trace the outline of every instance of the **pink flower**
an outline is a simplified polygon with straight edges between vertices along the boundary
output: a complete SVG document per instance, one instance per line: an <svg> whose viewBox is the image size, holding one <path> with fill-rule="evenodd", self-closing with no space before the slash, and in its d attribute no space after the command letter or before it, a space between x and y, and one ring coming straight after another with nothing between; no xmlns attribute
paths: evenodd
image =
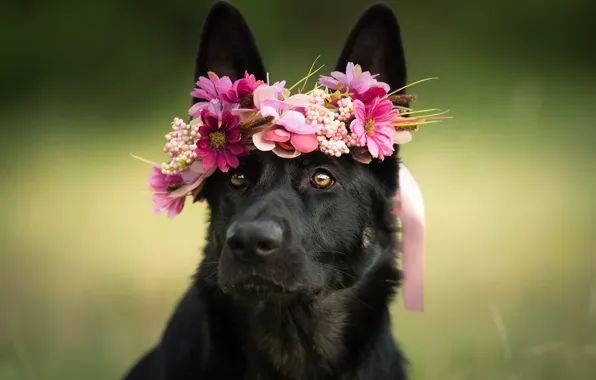
<svg viewBox="0 0 596 380"><path fill-rule="evenodd" d="M369 90L372 87L380 87L388 92L390 88L386 83L378 82L375 78L379 75L377 74L373 75L368 71L363 72L360 65L355 65L351 62L347 63L346 73L335 71L331 73L331 77L325 76L321 76L319 80L320 84L331 89L338 89L339 84L349 92L362 94Z"/></svg>
<svg viewBox="0 0 596 380"><path fill-rule="evenodd" d="M209 78L203 77L199 77L197 84L196 82L197 87L191 94L192 97L199 99L204 100L196 103L189 109L188 114L194 118L199 117L203 109L206 109L213 106L213 102L219 103L223 95L232 87L232 83L229 77L227 76L220 78L213 72L208 73Z"/></svg>
<svg viewBox="0 0 596 380"><path fill-rule="evenodd" d="M257 149L264 151L272 151L280 157L289 158L296 157L302 153L308 153L318 149L318 141L315 134L322 128L322 125L312 125L307 123L303 113L293 110L289 110L290 106L282 101L272 100L265 100L260 110L261 115L265 117L272 115L274 127L257 133L253 136L253 143Z"/></svg>
<svg viewBox="0 0 596 380"><path fill-rule="evenodd" d="M162 170L158 165L153 165L152 173L148 180L149 189L155 192L152 197L154 204L154 212L159 214L167 210L170 219L180 214L184 207L186 193L181 194L183 195L172 196L172 192L181 188L184 186L184 182L180 174L170 175L162 173Z"/></svg>
<svg viewBox="0 0 596 380"><path fill-rule="evenodd" d="M362 145L366 145L372 157L378 158L382 160L386 156L390 156L393 152L393 140L396 134L396 129L390 124L398 115L397 110L393 110L393 105L391 101L387 99L383 100L377 97L373 101L370 107L367 109L363 102L357 99L353 103L355 117L350 126L352 132L358 135L357 142Z"/></svg>
<svg viewBox="0 0 596 380"><path fill-rule="evenodd" d="M195 151L197 155L203 157L203 169L207 172L217 165L222 172L227 172L230 167L236 168L239 164L238 156L249 155L249 149L240 143L241 135L239 128L240 117L232 114L230 111L223 111L221 119L215 114L204 109L201 114L201 118L203 125L198 129L201 137L197 142L197 147Z"/></svg>
<svg viewBox="0 0 596 380"><path fill-rule="evenodd" d="M197 86L193 92L191 92L191 96L195 98L204 100L209 101L213 99L218 99L232 87L232 83L229 77L227 76L220 78L213 72L208 72L208 78L201 76L196 84Z"/></svg>
<svg viewBox="0 0 596 380"><path fill-rule="evenodd" d="M252 94L258 86L265 84L262 80L257 81L254 75L250 75L246 71L243 79L240 79L234 82L233 86L226 91L222 96L223 101L230 104L234 104L243 103L246 96ZM253 107L252 101L251 104L242 104L241 107L244 108L248 108Z"/></svg>

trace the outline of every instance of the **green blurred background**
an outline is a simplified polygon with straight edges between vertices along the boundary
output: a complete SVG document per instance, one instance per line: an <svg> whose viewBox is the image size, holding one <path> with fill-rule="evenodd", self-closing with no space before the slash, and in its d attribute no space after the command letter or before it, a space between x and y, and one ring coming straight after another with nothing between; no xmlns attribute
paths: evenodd
<svg viewBox="0 0 596 380"><path fill-rule="evenodd" d="M424 190L427 205L428 239L426 286L427 310L421 314L405 312L400 301L394 304L395 334L410 360L413 379L596 379L596 268L594 236L596 131L591 113L595 103L596 63L587 1L429 1L390 1L401 22L411 81L437 75L441 80L425 82L410 91L421 96L417 107L450 109L455 119L423 128L403 150L403 157ZM184 116L188 107L197 42L210 1L174 0L153 3L139 0L45 1L22 0L1 6L0 17L2 47L0 120L2 188L0 234L0 380L117 379L157 339L199 260L205 228L205 206L198 203L173 220L154 215L145 182L151 167L128 156L130 152L156 161L163 159L160 149L173 116ZM317 0L236 0L254 32L272 80L298 81L319 53L330 72L351 27L369 1L324 2Z"/></svg>

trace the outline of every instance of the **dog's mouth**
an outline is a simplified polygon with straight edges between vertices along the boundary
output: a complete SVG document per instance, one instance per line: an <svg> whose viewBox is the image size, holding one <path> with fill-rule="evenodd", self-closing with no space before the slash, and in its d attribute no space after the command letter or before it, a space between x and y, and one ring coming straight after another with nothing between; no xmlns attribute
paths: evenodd
<svg viewBox="0 0 596 380"><path fill-rule="evenodd" d="M226 287L222 290L226 293L230 293L245 298L259 298L284 297L289 296L293 293L292 290L287 288L280 284L272 280L263 278L262 276L252 275L242 281Z"/></svg>

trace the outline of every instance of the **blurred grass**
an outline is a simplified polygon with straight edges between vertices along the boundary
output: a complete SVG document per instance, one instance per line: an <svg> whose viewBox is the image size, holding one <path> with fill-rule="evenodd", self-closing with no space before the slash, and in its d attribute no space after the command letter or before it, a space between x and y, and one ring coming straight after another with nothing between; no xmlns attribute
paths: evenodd
<svg viewBox="0 0 596 380"><path fill-rule="evenodd" d="M488 380L493 379L593 379L596 372L596 266L594 233L596 181L596 133L591 110L595 102L593 53L586 49L588 14L580 3L562 5L556 1L476 3L457 1L392 4L402 24L411 81L434 75L441 79L416 86L421 108L448 107L455 119L430 126L416 134L414 142L403 147L402 156L422 187L427 205L428 235L425 313L405 313L399 301L394 304L395 334L409 358L414 379ZM6 59L0 63L4 89L0 115L0 136L2 141L0 251L0 380L101 380L117 378L157 339L198 263L206 225L205 206L187 204L188 210L172 221L152 213L150 197L144 186L150 167L129 157L129 153L160 161L159 148L172 116L185 114L200 17L208 5L187 0L160 5L125 3L107 0L92 6L63 1L30 8L25 1L12 6L5 15ZM328 68L337 55L351 24L340 23L324 38L304 25L328 22L334 3L237 0L253 29L272 79L298 80L319 53ZM355 21L364 4L346 4L344 18ZM291 54L284 48L289 34L298 31Z"/></svg>

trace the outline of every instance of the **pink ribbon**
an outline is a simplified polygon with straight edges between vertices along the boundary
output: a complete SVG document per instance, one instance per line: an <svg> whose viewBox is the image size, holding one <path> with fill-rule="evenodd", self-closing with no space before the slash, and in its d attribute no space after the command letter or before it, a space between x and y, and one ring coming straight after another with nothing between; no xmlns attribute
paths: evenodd
<svg viewBox="0 0 596 380"><path fill-rule="evenodd" d="M403 300L405 308L410 311L422 312L424 308L423 303L423 287L425 242L425 228L424 205L422 193L412 174L404 165L400 163L399 174L399 189L393 200L394 204L394 214L402 220L402 248L403 288Z"/></svg>

